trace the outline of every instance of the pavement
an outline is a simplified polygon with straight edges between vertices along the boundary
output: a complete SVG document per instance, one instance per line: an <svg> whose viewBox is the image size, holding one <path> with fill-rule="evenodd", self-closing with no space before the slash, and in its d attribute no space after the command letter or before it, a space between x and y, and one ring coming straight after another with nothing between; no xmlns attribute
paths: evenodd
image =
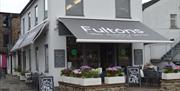
<svg viewBox="0 0 180 91"><path fill-rule="evenodd" d="M25 82L24 81L20 81L19 78L15 77L16 76L6 75L6 78L1 78L0 81L0 91L38 91L34 89L25 84ZM161 91L157 88L147 88L133 87L128 87L127 86L126 91ZM61 91L57 88L55 88L55 91Z"/></svg>
<svg viewBox="0 0 180 91"><path fill-rule="evenodd" d="M36 91L38 90L34 89L31 87L27 85L26 85L24 81L20 81L18 77L9 75L5 75L7 76L5 78L1 78L0 81L0 91ZM59 91L59 89L57 88L55 88L55 91Z"/></svg>

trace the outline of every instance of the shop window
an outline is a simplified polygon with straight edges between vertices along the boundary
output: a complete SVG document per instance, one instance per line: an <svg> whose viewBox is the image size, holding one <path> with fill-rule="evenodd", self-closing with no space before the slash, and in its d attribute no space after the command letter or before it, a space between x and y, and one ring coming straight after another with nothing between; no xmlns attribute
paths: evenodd
<svg viewBox="0 0 180 91"><path fill-rule="evenodd" d="M66 15L71 16L83 16L83 0L65 0L66 2L66 6L65 7L66 11Z"/></svg>
<svg viewBox="0 0 180 91"><path fill-rule="evenodd" d="M3 47L8 47L9 41L9 35L4 35L3 42Z"/></svg>
<svg viewBox="0 0 180 91"><path fill-rule="evenodd" d="M116 14L116 18L131 18L130 13L130 0L115 0Z"/></svg>
<svg viewBox="0 0 180 91"><path fill-rule="evenodd" d="M23 69L21 70L26 71L26 51L23 51Z"/></svg>
<svg viewBox="0 0 180 91"><path fill-rule="evenodd" d="M143 50L141 49L134 49L134 65L143 65Z"/></svg>
<svg viewBox="0 0 180 91"><path fill-rule="evenodd" d="M175 29L177 28L177 14L170 14L170 28Z"/></svg>
<svg viewBox="0 0 180 91"><path fill-rule="evenodd" d="M48 0L44 0L44 18L45 20L48 16Z"/></svg>
<svg viewBox="0 0 180 91"><path fill-rule="evenodd" d="M45 45L45 72L48 73L49 71L49 62L48 57L49 59L48 52L48 45Z"/></svg>
<svg viewBox="0 0 180 91"><path fill-rule="evenodd" d="M13 55L14 59L14 68L18 68L16 66L16 54Z"/></svg>
<svg viewBox="0 0 180 91"><path fill-rule="evenodd" d="M131 57L132 53L131 51L132 47L131 49L131 44L119 44L118 47L117 53L117 57L118 61L117 59L117 64L121 66L126 66L124 67L132 65Z"/></svg>
<svg viewBox="0 0 180 91"><path fill-rule="evenodd" d="M83 62L82 57L83 59L82 54L82 49L83 49L81 45L76 43L76 39L73 37L67 37L66 41L67 39L67 55L68 67L77 68L81 66Z"/></svg>
<svg viewBox="0 0 180 91"><path fill-rule="evenodd" d="M29 49L29 71L31 71L31 49Z"/></svg>
<svg viewBox="0 0 180 91"><path fill-rule="evenodd" d="M35 50L35 57L36 67L36 71L39 71L39 67L38 56L38 47L36 47Z"/></svg>
<svg viewBox="0 0 180 91"><path fill-rule="evenodd" d="M6 16L3 16L3 27L8 28L10 25L10 17L8 15L4 15Z"/></svg>
<svg viewBox="0 0 180 91"><path fill-rule="evenodd" d="M38 23L38 6L36 4L35 9L35 25L39 24Z"/></svg>
<svg viewBox="0 0 180 91"><path fill-rule="evenodd" d="M65 50L61 49L59 50L54 50L54 60L55 58L54 64L55 68L61 67L65 67Z"/></svg>

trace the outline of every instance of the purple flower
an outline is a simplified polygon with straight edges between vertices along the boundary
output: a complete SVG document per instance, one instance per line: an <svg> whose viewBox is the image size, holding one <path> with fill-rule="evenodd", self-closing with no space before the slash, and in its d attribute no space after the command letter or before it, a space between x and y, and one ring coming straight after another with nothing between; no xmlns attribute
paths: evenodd
<svg viewBox="0 0 180 91"><path fill-rule="evenodd" d="M87 66L82 66L81 65L80 70L84 71L88 71L92 69L91 67Z"/></svg>
<svg viewBox="0 0 180 91"><path fill-rule="evenodd" d="M72 71L74 72L72 73L77 74L81 74L81 70L80 69L76 69Z"/></svg>

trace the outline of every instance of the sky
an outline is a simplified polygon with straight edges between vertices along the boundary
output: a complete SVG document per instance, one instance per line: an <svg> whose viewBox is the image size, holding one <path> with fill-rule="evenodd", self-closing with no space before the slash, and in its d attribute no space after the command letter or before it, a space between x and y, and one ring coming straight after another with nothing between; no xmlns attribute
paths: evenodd
<svg viewBox="0 0 180 91"><path fill-rule="evenodd" d="M20 13L25 6L29 1L30 0L0 0L0 12L5 12L16 13ZM142 4L143 3L151 0L142 0Z"/></svg>

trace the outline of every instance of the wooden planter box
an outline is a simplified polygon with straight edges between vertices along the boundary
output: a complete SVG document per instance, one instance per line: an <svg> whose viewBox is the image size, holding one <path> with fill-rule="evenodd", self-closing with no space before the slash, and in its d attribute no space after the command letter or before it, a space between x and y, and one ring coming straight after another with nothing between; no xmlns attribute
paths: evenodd
<svg viewBox="0 0 180 91"><path fill-rule="evenodd" d="M105 77L105 83L108 84L112 84L125 83L125 76L119 76L117 77Z"/></svg>
<svg viewBox="0 0 180 91"><path fill-rule="evenodd" d="M180 73L162 73L162 79L170 80L173 79L180 79Z"/></svg>

